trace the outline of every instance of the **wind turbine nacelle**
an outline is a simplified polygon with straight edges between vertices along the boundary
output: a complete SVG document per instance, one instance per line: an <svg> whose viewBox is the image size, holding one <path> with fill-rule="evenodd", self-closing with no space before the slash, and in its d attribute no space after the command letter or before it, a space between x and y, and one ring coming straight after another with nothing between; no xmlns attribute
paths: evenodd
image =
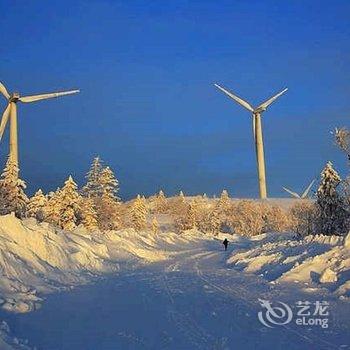
<svg viewBox="0 0 350 350"><path fill-rule="evenodd" d="M10 101L13 102L17 102L20 97L20 96L19 92L14 92L10 97Z"/></svg>
<svg viewBox="0 0 350 350"><path fill-rule="evenodd" d="M264 108L263 107L255 109L253 113L261 114L261 113L265 112L267 108Z"/></svg>

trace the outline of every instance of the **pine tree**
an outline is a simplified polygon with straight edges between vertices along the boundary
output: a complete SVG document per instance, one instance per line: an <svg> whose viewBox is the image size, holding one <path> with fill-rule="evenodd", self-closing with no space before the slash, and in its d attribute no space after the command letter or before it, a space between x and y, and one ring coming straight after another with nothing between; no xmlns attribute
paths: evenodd
<svg viewBox="0 0 350 350"><path fill-rule="evenodd" d="M321 181L317 193L317 200L316 204L318 211L318 229L321 233L329 235L334 234L344 233L345 229L346 213L344 209L344 204L337 190L337 188L341 181L340 177L334 168L331 162L328 162L321 173Z"/></svg>
<svg viewBox="0 0 350 350"><path fill-rule="evenodd" d="M117 194L119 190L119 183L114 174L112 170L111 170L108 166L103 169L102 169L100 177L100 183L102 191L102 194L105 194L112 198L118 200Z"/></svg>
<svg viewBox="0 0 350 350"><path fill-rule="evenodd" d="M70 175L67 181L66 179L64 186L60 192L59 201L59 216L60 214L59 222L59 226L65 230L71 230L75 228L78 220L77 215L79 209L80 197L77 191L77 185Z"/></svg>
<svg viewBox="0 0 350 350"><path fill-rule="evenodd" d="M44 214L45 208L47 205L47 198L43 193L41 189L39 189L34 195L34 196L30 198L29 202L28 202L26 215L29 217L33 217L40 221L44 221Z"/></svg>
<svg viewBox="0 0 350 350"><path fill-rule="evenodd" d="M80 204L80 209L81 223L87 230L91 231L98 230L97 212L96 212L94 200L91 198L82 198Z"/></svg>
<svg viewBox="0 0 350 350"><path fill-rule="evenodd" d="M227 220L229 215L230 203L231 203L230 198L227 191L225 190L223 190L220 197L217 201L215 207L215 209L220 217L221 223L225 223Z"/></svg>
<svg viewBox="0 0 350 350"><path fill-rule="evenodd" d="M86 175L87 182L85 186L84 186L82 190L82 194L86 197L93 197L91 198L101 197L103 192L102 186L100 180L101 174L103 169L102 162L99 157L95 157L92 163L89 171Z"/></svg>
<svg viewBox="0 0 350 350"><path fill-rule="evenodd" d="M156 234L159 232L159 224L157 219L156 218L155 216L152 221L152 231L155 235Z"/></svg>
<svg viewBox="0 0 350 350"><path fill-rule="evenodd" d="M217 203L219 207L224 209L227 208L230 202L230 198L228 193L227 190L223 190L219 199Z"/></svg>
<svg viewBox="0 0 350 350"><path fill-rule="evenodd" d="M185 203L185 197L183 192L182 189L179 193L179 196L178 196L181 202Z"/></svg>
<svg viewBox="0 0 350 350"><path fill-rule="evenodd" d="M44 221L48 222L55 225L59 225L60 219L60 202L61 190L62 189L58 188L55 192L51 192L48 194L47 201L46 205L44 209Z"/></svg>
<svg viewBox="0 0 350 350"><path fill-rule="evenodd" d="M178 195L173 198L169 199L168 200L167 212L176 217L177 217L179 221L185 214L187 210L187 206L186 202L185 197L182 191L180 191Z"/></svg>
<svg viewBox="0 0 350 350"><path fill-rule="evenodd" d="M96 212L98 227L102 230L108 230L117 229L121 227L120 208L120 204L118 200L117 194L119 190L119 184L112 170L108 166L104 168L98 156L93 161L93 162L89 171L86 177L87 179L87 183L84 187L82 192L85 197L93 198L93 205Z"/></svg>
<svg viewBox="0 0 350 350"><path fill-rule="evenodd" d="M135 230L139 231L145 229L147 225L147 208L145 203L145 199L138 195L131 208L131 218L132 226Z"/></svg>
<svg viewBox="0 0 350 350"><path fill-rule="evenodd" d="M121 227L120 208L120 204L117 200L106 193L104 193L101 198L95 199L98 224L98 225L101 230L116 230Z"/></svg>
<svg viewBox="0 0 350 350"><path fill-rule="evenodd" d="M0 184L0 192L1 214L8 214L14 212L16 216L20 218L24 216L26 211L26 207L28 199L24 191L26 189L26 185L24 181L19 178L19 169L17 164L10 156L6 163L5 169L1 175Z"/></svg>
<svg viewBox="0 0 350 350"><path fill-rule="evenodd" d="M183 228L185 230L194 229L198 227L198 205L197 201L193 200L194 201L191 201L189 205L184 219Z"/></svg>
<svg viewBox="0 0 350 350"><path fill-rule="evenodd" d="M161 189L156 197L155 204L155 212L160 214L164 214L167 212L168 208L167 200L162 190Z"/></svg>
<svg viewBox="0 0 350 350"><path fill-rule="evenodd" d="M215 208L210 212L208 219L208 228L209 232L215 235L216 235L219 233L222 222L220 213L217 207L213 207Z"/></svg>
<svg viewBox="0 0 350 350"><path fill-rule="evenodd" d="M183 192L181 191L180 191L178 196L175 197L175 204L178 208L180 212L184 210L182 209L185 209L186 205L186 200Z"/></svg>

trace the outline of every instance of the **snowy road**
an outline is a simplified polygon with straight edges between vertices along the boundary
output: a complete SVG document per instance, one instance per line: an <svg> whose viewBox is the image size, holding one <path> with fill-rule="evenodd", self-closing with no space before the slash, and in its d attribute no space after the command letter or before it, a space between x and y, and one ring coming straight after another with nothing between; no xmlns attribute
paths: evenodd
<svg viewBox="0 0 350 350"><path fill-rule="evenodd" d="M48 296L41 309L31 313L18 315L8 314L2 316L9 323L14 335L20 338L28 339L30 345L42 349L58 350L171 349L309 349L348 349L350 322L345 318L349 313L349 305L335 300L330 295L303 294L295 287L278 286L269 284L259 277L238 271L226 269L224 262L230 252L223 252L219 242L202 240L179 248L171 260L123 271L116 275L105 278L93 285L80 287L71 291ZM328 300L331 304L330 326L327 330L317 327L297 326L292 322L287 325L268 328L262 325L256 316L261 309L257 298L294 304L298 300Z"/></svg>

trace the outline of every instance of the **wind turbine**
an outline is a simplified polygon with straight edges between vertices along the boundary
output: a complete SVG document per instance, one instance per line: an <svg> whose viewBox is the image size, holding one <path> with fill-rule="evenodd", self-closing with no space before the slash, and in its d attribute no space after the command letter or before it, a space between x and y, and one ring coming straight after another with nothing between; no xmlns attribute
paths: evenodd
<svg viewBox="0 0 350 350"><path fill-rule="evenodd" d="M9 119L10 119L10 156L18 165L18 141L17 118L17 103L19 102L28 103L57 97L67 95L73 94L79 92L79 90L73 90L61 92L48 93L44 94L25 96L22 97L18 92L9 93L4 85L0 81L0 91L8 101L8 104L4 111L0 125L0 141L1 141L5 128Z"/></svg>
<svg viewBox="0 0 350 350"><path fill-rule="evenodd" d="M308 195L315 181L315 180L316 179L312 180L308 187L304 190L304 192L300 195L297 193L292 191L287 188L283 187L281 187L293 197L299 199L305 199Z"/></svg>
<svg viewBox="0 0 350 350"><path fill-rule="evenodd" d="M260 198L263 199L267 198L266 181L265 168L264 151L262 130L261 119L261 114L280 96L285 93L288 89L286 88L280 92L264 102L255 108L247 102L241 98L235 95L224 88L217 84L214 85L239 104L248 110L252 113L253 121L253 130L256 152L258 174L259 186Z"/></svg>

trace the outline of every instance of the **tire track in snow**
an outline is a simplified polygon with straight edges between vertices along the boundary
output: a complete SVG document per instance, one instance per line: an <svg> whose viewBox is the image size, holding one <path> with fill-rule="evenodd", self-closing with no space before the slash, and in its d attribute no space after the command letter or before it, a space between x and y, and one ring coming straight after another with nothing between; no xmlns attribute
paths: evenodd
<svg viewBox="0 0 350 350"><path fill-rule="evenodd" d="M197 323L195 319L188 314L180 311L176 304L174 293L169 281L168 273L165 272L181 271L181 266L185 267L192 263L190 261L200 258L206 258L211 256L216 253L202 251L202 252L183 259L181 262L177 261L169 265L162 274L162 283L171 303L171 307L169 309L168 314L177 329L190 341L192 345L199 349L218 349L216 350L224 349L222 339L218 339L211 334Z"/></svg>
<svg viewBox="0 0 350 350"><path fill-rule="evenodd" d="M234 296L236 298L238 297L240 300L242 302L251 309L256 309L256 304L246 299L243 299L242 296L244 295L251 294L247 290L241 287L235 286L236 291L230 288L224 287L214 283L206 277L202 271L199 266L199 260L195 263L194 267L199 278L203 280L203 281L214 289L226 295ZM317 349L320 349L319 344L321 342L323 343L324 349L339 349L338 345L331 343L318 337L310 336L304 334L286 325L281 326L288 332L290 332L296 335L300 338L310 343L310 345L317 346ZM239 294L236 292L239 291Z"/></svg>

